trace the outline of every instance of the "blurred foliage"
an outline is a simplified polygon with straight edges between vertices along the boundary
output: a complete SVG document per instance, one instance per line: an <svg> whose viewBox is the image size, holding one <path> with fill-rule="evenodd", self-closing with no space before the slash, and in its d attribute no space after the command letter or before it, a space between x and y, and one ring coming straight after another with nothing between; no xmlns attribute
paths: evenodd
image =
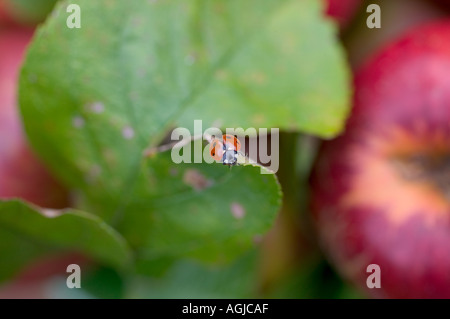
<svg viewBox="0 0 450 319"><path fill-rule="evenodd" d="M254 249L240 257L231 264L226 266L208 265L204 265L192 260L180 260L164 273L159 276L145 277L136 277L128 286L127 298L191 298L195 299L214 298L253 298L256 296L262 296L258 292L258 267L259 255L255 249Z"/></svg>
<svg viewBox="0 0 450 319"><path fill-rule="evenodd" d="M318 0L225 0L165 1L73 0L82 7L82 29L68 29L66 25L68 1L61 1L54 12L39 30L29 50L20 81L20 105L26 131L33 146L55 174L78 196L77 206L98 216L123 235L132 248L136 262L135 271L119 272L105 266L88 274L83 285L84 296L106 297L191 298L236 298L282 296L289 298L319 296L319 292L303 290L303 286L320 282L320 265L309 261L309 253L317 248L312 244L293 259L280 260L280 269L300 280L290 280L293 290L276 281L265 288L265 270L261 263L265 247L255 249L255 241L269 230L281 205L280 185L275 174L261 175L259 165L236 167L229 171L220 165L196 164L173 164L169 151L145 156L146 151L159 145L175 126L191 128L195 119L203 119L203 127L272 127L329 138L341 132L349 111L350 97L350 75L342 49L336 39L336 27L322 16L322 8ZM296 146L298 134L282 136L282 161L285 165L278 177L286 194L280 216L288 216L292 234L281 249L288 253L297 243L299 226L303 221L306 189L302 187L316 149ZM246 213L242 219L233 215L233 207L236 203ZM328 296L338 296L343 284L339 281ZM106 264L103 257L90 254L100 265ZM18 253L10 249L2 257L13 257ZM303 262L314 266L293 268ZM113 246L103 245L107 255ZM71 233L62 228L51 232Z"/></svg>
<svg viewBox="0 0 450 319"><path fill-rule="evenodd" d="M117 1L105 3L99 1L82 3L84 28L77 30L64 29L66 17L63 2L57 12L39 32L30 50L21 80L20 99L26 129L33 144L50 165L72 188L79 189L84 201L83 208L100 216L118 228L137 251L138 262L145 262L167 256L179 257L190 256L209 261L228 261L249 248L253 242L253 237L267 232L279 206L280 192L274 175L261 175L259 167L238 167L230 172L209 164L175 165L168 152L149 157L143 155L145 149L157 145L157 138L165 135L176 107L180 108L189 92L177 87L173 70L157 69L177 62L169 58L168 52L179 52L168 43L169 38L152 37L145 31L168 24L168 20L160 21L157 14L153 19L144 19L144 14L155 15L155 11L161 15L173 14L179 10L179 6L171 3L154 8L148 1L134 1L132 5ZM231 210L233 203L246 211L245 218L236 221ZM206 72L207 65L194 74L185 65L186 85L194 81L189 77ZM123 38L118 36L118 30L129 30L130 34ZM156 76L164 77L162 84L154 83ZM143 79L139 75L139 70L144 71ZM149 39L158 40L154 45ZM83 126L73 125L75 121ZM156 59L163 61L155 64Z"/></svg>
<svg viewBox="0 0 450 319"><path fill-rule="evenodd" d="M284 274L284 279L279 281L278 285L266 297L270 298L285 299L312 299L316 298L335 299L359 299L367 297L348 284L342 281L336 274L329 264L318 255L302 265L302 270Z"/></svg>
<svg viewBox="0 0 450 319"><path fill-rule="evenodd" d="M126 243L119 234L96 216L74 210L67 210L59 212L51 210L45 210L30 206L20 201L13 200L11 201L0 201L0 254L1 258L0 281L3 281L18 273L19 270L39 256L43 256L63 251L78 251L100 262L120 268L130 267L131 255Z"/></svg>

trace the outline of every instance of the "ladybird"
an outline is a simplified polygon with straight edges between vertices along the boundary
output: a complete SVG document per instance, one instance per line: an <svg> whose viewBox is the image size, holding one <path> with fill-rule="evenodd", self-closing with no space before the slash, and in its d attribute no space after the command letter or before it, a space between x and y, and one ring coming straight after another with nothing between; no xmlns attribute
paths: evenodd
<svg viewBox="0 0 450 319"><path fill-rule="evenodd" d="M210 154L213 159L217 161L222 160L223 165L227 165L230 167L238 164L238 153L241 149L241 144L239 140L236 135L224 134L221 141L213 135L211 139L210 146Z"/></svg>
<svg viewBox="0 0 450 319"><path fill-rule="evenodd" d="M224 151L222 142L213 135L211 139L210 146L210 155L214 160L218 161L222 160L223 154Z"/></svg>
<svg viewBox="0 0 450 319"><path fill-rule="evenodd" d="M223 142L223 157L222 159L223 165L233 166L237 164L238 156L238 152L239 152L241 148L241 144L239 140L236 135L232 135L226 134L222 136Z"/></svg>

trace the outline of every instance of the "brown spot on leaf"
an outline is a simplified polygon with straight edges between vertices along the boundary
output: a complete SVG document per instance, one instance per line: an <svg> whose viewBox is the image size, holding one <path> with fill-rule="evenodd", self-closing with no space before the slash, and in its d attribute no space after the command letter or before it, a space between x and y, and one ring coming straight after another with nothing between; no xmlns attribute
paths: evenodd
<svg viewBox="0 0 450 319"><path fill-rule="evenodd" d="M208 180L204 175L197 170L193 169L188 169L184 174L183 178L183 182L196 190L202 190L212 185L212 181Z"/></svg>
<svg viewBox="0 0 450 319"><path fill-rule="evenodd" d="M255 235L253 238L253 243L256 245L260 245L263 241L264 237L261 235Z"/></svg>
<svg viewBox="0 0 450 319"><path fill-rule="evenodd" d="M79 116L74 116L76 117L72 118L72 123L73 127L78 128L82 128L85 124L85 122L83 118Z"/></svg>

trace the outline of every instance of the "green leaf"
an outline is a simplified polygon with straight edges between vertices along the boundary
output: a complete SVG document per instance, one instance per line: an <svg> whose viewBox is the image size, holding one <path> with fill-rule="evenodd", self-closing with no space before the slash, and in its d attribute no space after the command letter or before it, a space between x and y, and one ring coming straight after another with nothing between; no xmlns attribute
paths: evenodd
<svg viewBox="0 0 450 319"><path fill-rule="evenodd" d="M279 299L361 299L366 297L348 283L343 281L339 276L323 258L323 256L316 256L308 260L303 261L301 267L289 273L285 274L284 278L278 282L276 287L266 295L264 297L272 299L274 298Z"/></svg>
<svg viewBox="0 0 450 319"><path fill-rule="evenodd" d="M43 209L15 200L9 201L0 201L0 253L1 259L0 266L0 281L7 279L19 272L22 268L37 257L62 251L77 251L85 254L94 260L122 269L129 266L131 256L126 243L118 233L97 217L86 213L70 209L61 211Z"/></svg>
<svg viewBox="0 0 450 319"><path fill-rule="evenodd" d="M91 271L83 278L83 282L82 287L86 292L97 298L104 299L119 299L123 298L125 285L123 278L113 269L106 267L101 267Z"/></svg>
<svg viewBox="0 0 450 319"><path fill-rule="evenodd" d="M194 119L202 119L204 129L211 125L222 127L275 127L331 137L341 130L348 111L349 93L349 75L343 54L336 41L333 26L322 18L322 9L317 0L198 0L188 1L166 0L155 1L77 0L82 10L82 29L68 29L66 25L68 1L62 1L43 27L38 32L30 48L20 81L20 104L26 130L32 144L56 174L79 193L82 205L118 228L137 250L144 263L163 257L194 257L210 261L223 261L231 259L250 247L252 238L267 231L279 206L280 191L275 177L259 175L258 167L247 166L227 171L220 166L202 164L174 165L167 153L150 160L143 156L144 149L158 145L174 126L184 126L192 129ZM182 180L191 169L210 180L211 187L194 190ZM247 214L240 221L232 217L232 207L241 207Z"/></svg>
<svg viewBox="0 0 450 319"><path fill-rule="evenodd" d="M194 119L202 119L205 128L213 124L223 127L274 127L299 130L331 138L342 129L349 105L349 77L343 54L338 46L332 25L323 19L319 0L246 0L184 1L168 0L158 1L138 0L127 2L116 0L77 0L82 10L82 28L74 30L66 27L66 1L61 2L53 16L38 34L32 46L21 78L20 101L26 129L33 143L48 161L73 184L97 174L101 166L102 174L114 173L119 181L108 179L108 184L117 185L127 178L126 169L133 165L143 148L157 145L172 126L192 127ZM90 176L80 176L80 172L91 172ZM66 162L73 165L60 165Z"/></svg>
<svg viewBox="0 0 450 319"><path fill-rule="evenodd" d="M271 226L280 205L281 190L273 174L261 175L261 167L257 165L238 166L231 169L220 164L212 165L204 164L175 164L171 161L170 152L157 154L142 165L134 187L129 189L130 199L114 217L120 229L133 247L139 247L137 254L140 260L140 268L148 268L160 257L191 257L210 262L227 262L251 248Z"/></svg>
<svg viewBox="0 0 450 319"><path fill-rule="evenodd" d="M186 299L205 299L256 298L260 297L258 289L258 268L259 256L254 249L231 264L226 266L207 266L191 260L181 260L174 264L164 275L157 277L156 276L148 277L137 276L128 284L127 298L138 298L161 299L171 298Z"/></svg>

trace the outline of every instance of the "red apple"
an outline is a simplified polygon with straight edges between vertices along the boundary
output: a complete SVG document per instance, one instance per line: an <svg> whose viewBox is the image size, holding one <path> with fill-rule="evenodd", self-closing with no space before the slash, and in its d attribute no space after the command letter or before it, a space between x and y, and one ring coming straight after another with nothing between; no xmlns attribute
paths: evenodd
<svg viewBox="0 0 450 319"><path fill-rule="evenodd" d="M14 20L10 13L9 12L7 5L8 4L4 1L0 1L0 25L10 24L14 24Z"/></svg>
<svg viewBox="0 0 450 319"><path fill-rule="evenodd" d="M38 205L50 208L61 208L67 206L67 193L61 186L48 172L32 152L29 147L24 134L18 112L17 99L16 95L19 71L26 47L33 35L33 30L27 29L0 29L0 198L21 198Z"/></svg>
<svg viewBox="0 0 450 319"><path fill-rule="evenodd" d="M327 0L326 13L329 16L333 18L338 22L341 27L345 27L351 20L354 16L361 4L362 0Z"/></svg>
<svg viewBox="0 0 450 319"><path fill-rule="evenodd" d="M434 3L438 6L443 9L450 10L450 0L430 0L430 2Z"/></svg>
<svg viewBox="0 0 450 319"><path fill-rule="evenodd" d="M53 297L50 293L49 288L49 280L59 277L66 278L72 273L67 273L67 267L72 264L80 265L83 273L93 265L91 261L79 253L71 252L66 253L55 253L51 255L45 256L35 261L23 269L21 273L12 281L0 286L0 299L47 299Z"/></svg>
<svg viewBox="0 0 450 319"><path fill-rule="evenodd" d="M393 41L409 30L445 17L445 13L440 10L428 2L421 0L376 0L381 9L381 28L371 29L367 27L367 18L371 13L364 13L362 19L357 19L356 23L352 25L352 29L346 34L344 41L349 60L353 67L358 68L366 61L368 57L372 55L388 43ZM373 2L365 1L363 6L367 6Z"/></svg>
<svg viewBox="0 0 450 319"><path fill-rule="evenodd" d="M41 206L51 208L63 208L68 206L68 200L67 191L52 177L30 149L26 140L21 124L18 109L16 92L20 68L26 48L33 35L33 29L13 28L0 29L0 199L20 198ZM70 255L54 255L31 264L17 279L6 286L0 286L0 298L34 298L45 297L45 279L58 274L65 273L66 266L73 261L83 260L71 253Z"/></svg>
<svg viewBox="0 0 450 319"><path fill-rule="evenodd" d="M356 74L354 108L345 132L340 138L324 143L312 176L312 207L323 249L341 274L374 297L401 298L450 298L450 40L450 21L442 21L413 30L386 48L361 68ZM371 264L378 264L381 270L381 288L370 289L366 286L367 268Z"/></svg>

